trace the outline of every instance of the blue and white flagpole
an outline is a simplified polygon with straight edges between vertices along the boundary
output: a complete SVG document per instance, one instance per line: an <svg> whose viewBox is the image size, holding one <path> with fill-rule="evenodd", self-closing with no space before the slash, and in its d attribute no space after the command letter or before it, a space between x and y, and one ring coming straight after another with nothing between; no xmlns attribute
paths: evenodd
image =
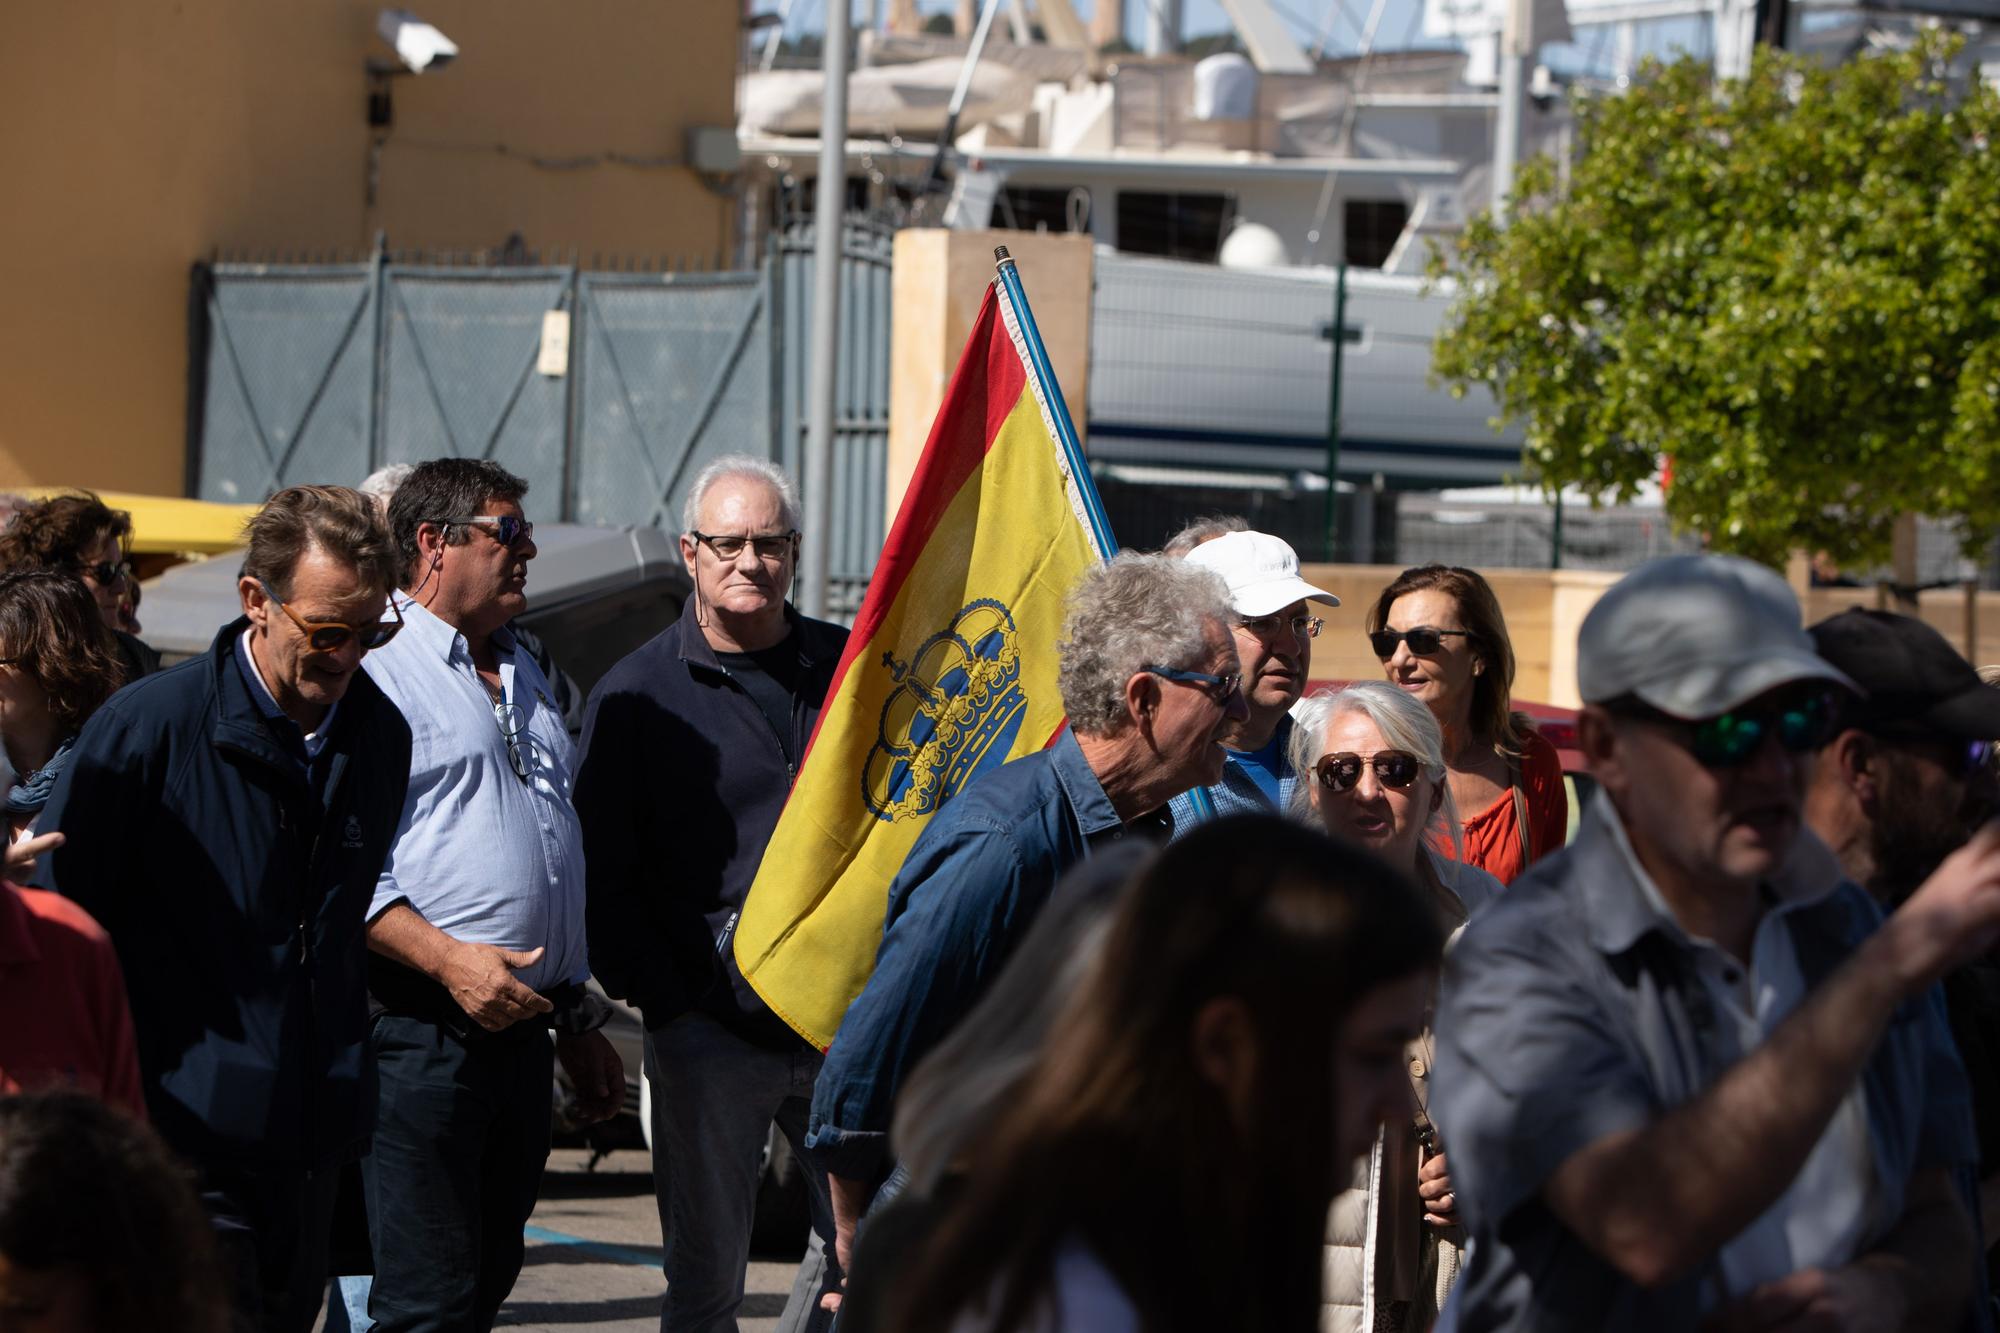
<svg viewBox="0 0 2000 1333"><path fill-rule="evenodd" d="M1004 317L1014 331L1024 351L1029 372L1062 453L1069 480L1088 524L1100 558L1108 560L1119 550L1064 399L1030 309L1016 265L1004 245L994 249ZM1215 818L1216 810L1205 788L1194 787L1187 794L1200 822Z"/></svg>

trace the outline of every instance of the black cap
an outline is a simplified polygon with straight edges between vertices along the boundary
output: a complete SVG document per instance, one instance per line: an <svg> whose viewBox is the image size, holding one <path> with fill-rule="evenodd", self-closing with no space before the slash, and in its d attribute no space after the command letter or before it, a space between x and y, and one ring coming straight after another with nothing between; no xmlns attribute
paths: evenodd
<svg viewBox="0 0 2000 1333"><path fill-rule="evenodd" d="M1819 655L1851 677L1867 692L1866 698L1850 705L1846 717L1849 725L1889 740L2000 740L2000 688L1986 685L1962 655L1935 629L1918 619L1898 614L1855 608L1823 620L1809 630Z"/></svg>

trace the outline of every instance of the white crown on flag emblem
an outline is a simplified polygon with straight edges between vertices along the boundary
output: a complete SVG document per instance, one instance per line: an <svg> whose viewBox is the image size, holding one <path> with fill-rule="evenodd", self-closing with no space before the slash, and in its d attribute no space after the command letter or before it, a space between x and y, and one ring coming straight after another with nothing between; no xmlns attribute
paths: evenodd
<svg viewBox="0 0 2000 1333"><path fill-rule="evenodd" d="M1020 659L1015 622L1006 606L994 599L978 599L964 606L945 629L925 640L906 663L896 661L893 653L883 653L882 664L898 683L884 704L876 740L861 774L863 797L868 809L884 821L930 814L961 789L987 761L1004 762L1028 702L1020 684Z"/></svg>

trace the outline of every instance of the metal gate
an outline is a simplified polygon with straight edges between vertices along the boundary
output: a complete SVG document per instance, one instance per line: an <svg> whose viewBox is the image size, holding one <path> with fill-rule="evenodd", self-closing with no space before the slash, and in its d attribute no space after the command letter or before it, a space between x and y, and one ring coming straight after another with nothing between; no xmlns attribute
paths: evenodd
<svg viewBox="0 0 2000 1333"><path fill-rule="evenodd" d="M203 499L253 501L301 481L355 484L382 464L445 456L491 458L529 481L536 514L584 523L652 525L678 532L685 488L706 462L722 453L753 452L801 476L814 241L809 224L775 234L762 268L739 272L586 271L575 265L483 267L400 261L383 254L351 264L202 264L195 267L190 313L189 492ZM842 266L842 360L834 443L829 599L836 610L854 611L881 546L887 446L891 233L859 218L847 225ZM544 371L544 320L553 311L569 318L568 352Z"/></svg>

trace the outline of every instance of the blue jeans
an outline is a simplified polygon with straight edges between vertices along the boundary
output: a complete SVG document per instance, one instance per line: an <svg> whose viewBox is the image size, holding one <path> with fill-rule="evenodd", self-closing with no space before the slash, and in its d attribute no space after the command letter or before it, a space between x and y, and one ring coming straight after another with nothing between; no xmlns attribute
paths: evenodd
<svg viewBox="0 0 2000 1333"><path fill-rule="evenodd" d="M767 1049L736 1035L709 1015L692 1011L648 1032L655 1186L663 1236L663 1268L669 1285L661 1309L661 1333L735 1333L737 1312L742 1300L762 1148L773 1121L788 1138L810 1185L815 1232L824 1237L833 1234L825 1176L809 1167L802 1147L811 1094L822 1057L801 1041L785 1049Z"/></svg>
<svg viewBox="0 0 2000 1333"><path fill-rule="evenodd" d="M328 1288L324 1333L371 1333L373 1323L367 1312L373 1279L371 1274L337 1276Z"/></svg>
<svg viewBox="0 0 2000 1333"><path fill-rule="evenodd" d="M524 1022L495 1035L477 1031L466 1039L422 1019L384 1013L376 1019L370 1039L379 1070L380 1098L373 1147L362 1163L375 1275L368 1311L377 1333L484 1333L493 1323L523 1264L525 1226L533 1210L550 1143L553 1048L547 1028Z"/></svg>

